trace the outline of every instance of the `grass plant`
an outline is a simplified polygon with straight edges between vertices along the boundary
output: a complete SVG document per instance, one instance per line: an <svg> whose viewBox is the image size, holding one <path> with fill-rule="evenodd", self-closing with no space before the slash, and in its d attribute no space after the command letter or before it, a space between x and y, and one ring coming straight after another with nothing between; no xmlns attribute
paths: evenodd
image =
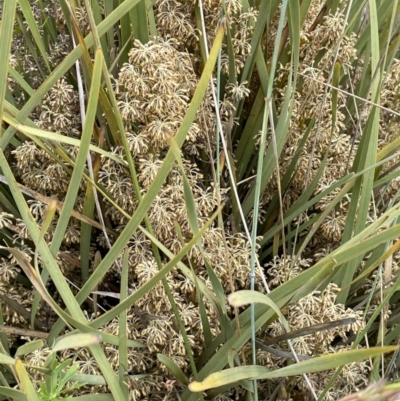
<svg viewBox="0 0 400 401"><path fill-rule="evenodd" d="M0 203L0 398L23 401L72 400L84 401L175 400L395 400L399 395L399 239L400 235L399 170L400 5L398 0L8 0L0 2Z"/></svg>

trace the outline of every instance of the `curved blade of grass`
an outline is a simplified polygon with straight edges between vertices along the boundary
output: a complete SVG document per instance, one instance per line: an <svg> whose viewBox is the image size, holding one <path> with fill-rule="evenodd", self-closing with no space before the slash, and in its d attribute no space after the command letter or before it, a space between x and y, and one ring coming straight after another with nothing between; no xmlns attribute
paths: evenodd
<svg viewBox="0 0 400 401"><path fill-rule="evenodd" d="M119 381L120 385L125 397L125 401L129 401L129 389L126 383L126 374L128 367L127 332L127 308L120 313L119 319L119 345L118 349L119 359ZM120 302L123 302L128 296L128 289L129 267L128 263L129 261L129 253L127 249L125 249L123 257L122 270L121 275L120 298Z"/></svg>
<svg viewBox="0 0 400 401"><path fill-rule="evenodd" d="M78 334L73 334L65 336L56 342L52 349L53 353L66 349L71 348L76 348L87 347L94 344L98 344L102 341L102 337L97 333L76 333Z"/></svg>
<svg viewBox="0 0 400 401"><path fill-rule="evenodd" d="M276 304L266 295L259 292L248 290L242 290L231 294L228 297L228 301L232 306L236 307L240 307L249 304L256 303L260 303L264 304L273 309L279 318L285 329L289 333L290 329L286 319Z"/></svg>
<svg viewBox="0 0 400 401"><path fill-rule="evenodd" d="M270 296L276 303L288 294L293 294L301 288L306 283L314 281L314 285L317 285L318 281L325 276L329 275L337 255L343 255L335 261L338 264L346 262L350 258L359 255L353 253L362 241L368 241L368 247L361 250L358 252L368 252L380 245L374 242L376 238L375 234L384 227L390 225L393 220L398 217L400 213L398 205L385 213L359 234L340 247L328 256L322 259L317 263L291 280L283 284L278 288L271 292ZM381 237L379 242L383 243L391 239L396 238L396 230L392 226L392 230L386 238ZM249 318L247 310L241 314L241 324L246 324ZM387 235L387 229L382 235ZM347 253L344 259L343 253ZM347 250L352 247L350 251Z"/></svg>
<svg viewBox="0 0 400 401"><path fill-rule="evenodd" d="M37 394L37 392L33 386L33 385L27 372L22 362L18 357L15 362L15 367L22 389L26 396L29 401L40 401L40 399Z"/></svg>
<svg viewBox="0 0 400 401"><path fill-rule="evenodd" d="M198 362L200 366L204 364L203 368L199 373L199 377L204 378L214 372L223 369L227 364L230 349L240 350L248 341L251 335L251 327L250 322L251 312L249 307L246 311L239 316L240 322L240 336L236 326L236 319L232 323L232 327L234 334L222 344L224 338L220 335L215 338L212 343L201 356ZM276 314L272 309L258 303L255 307L255 329L258 330ZM278 300L271 297L280 309L288 302L293 294L279 294L285 295L282 299ZM191 401L196 400L198 395L186 390L181 396L182 400ZM217 347L218 351L216 352Z"/></svg>
<svg viewBox="0 0 400 401"><path fill-rule="evenodd" d="M38 292L44 299L49 305L54 306L54 301L52 300L44 286L41 283L38 272L33 268L29 262L26 257L20 250L12 248L8 248L0 247L0 249L3 249L9 252L15 257L19 264L21 268L24 272L32 284ZM59 308L58 305L55 311L57 312Z"/></svg>
<svg viewBox="0 0 400 401"><path fill-rule="evenodd" d="M42 340L36 340L29 342L19 347L18 348L15 353L15 357L27 354L35 351L43 347L44 347L44 341Z"/></svg>
<svg viewBox="0 0 400 401"><path fill-rule="evenodd" d="M38 26L33 14L28 0L18 0L20 8L29 27L29 30L34 38L35 42L44 61L49 72L51 70L50 65L48 59L47 52L44 45L43 39L39 32Z"/></svg>
<svg viewBox="0 0 400 401"><path fill-rule="evenodd" d="M16 361L15 359L11 357L4 354L0 353L0 364L14 365Z"/></svg>
<svg viewBox="0 0 400 401"><path fill-rule="evenodd" d="M75 397L74 396L73 401L115 401L113 395L108 393L109 394L94 394L81 396Z"/></svg>
<svg viewBox="0 0 400 401"><path fill-rule="evenodd" d="M45 204L49 204L54 198L44 196L39 193L28 188L23 185L16 183L16 187L24 193L30 197L39 201ZM75 211L70 214L76 219L91 225L92 226L101 230L102 228L100 224L96 221L88 218L80 213ZM107 232L115 237L118 237L118 233L112 230L108 229L107 228ZM4 176L0 175L0 182L7 184L8 183ZM62 202L57 202L56 206L58 211L62 209ZM19 217L19 212L13 215ZM86 175L85 178L89 178Z"/></svg>
<svg viewBox="0 0 400 401"><path fill-rule="evenodd" d="M24 134L30 138L37 137L49 139L56 142L69 144L79 148L81 143L81 140L69 137L52 132L42 130L38 128L30 127L23 125L19 124L15 124L14 127ZM89 150L112 160L119 164L127 165L127 163L121 159L111 152L105 150L95 145L91 144L89 146Z"/></svg>
<svg viewBox="0 0 400 401"><path fill-rule="evenodd" d="M223 371L214 373L201 382L193 382L189 384L189 389L194 392L198 392L225 385L231 383L235 383L240 380L250 380L259 379L259 380L280 378L290 376L300 375L304 373L309 373L318 372L335 368L344 365L387 353L396 351L399 347L395 346L389 346L387 347L379 347L366 349L354 350L326 355L308 360L303 361L297 364L292 365L272 371L264 367L258 366L246 366L227 369Z"/></svg>
<svg viewBox="0 0 400 401"><path fill-rule="evenodd" d="M37 146L45 151L57 163L59 163L63 170L70 176L70 172L64 164L61 164L58 155L59 150L60 146L56 148L52 145L51 141L46 138L42 141L39 137L40 135L40 131L37 135L30 135L32 136L21 135L21 140L24 141L30 138ZM7 101L5 105L6 109L5 113L2 118L14 129L18 124L17 120L8 113L16 114L16 109L14 113L11 105ZM26 122L27 126L32 128L37 129L36 125L28 119L24 122ZM21 142L16 141L13 137L10 142L16 147L20 146Z"/></svg>
<svg viewBox="0 0 400 401"><path fill-rule="evenodd" d="M18 401L28 401L28 399L24 393L22 391L8 387L0 386L0 394L4 395L4 396L8 397L9 400Z"/></svg>
<svg viewBox="0 0 400 401"><path fill-rule="evenodd" d="M20 85L23 90L30 96L34 93L34 90L16 70L10 65L9 66L8 72L11 78L19 85Z"/></svg>
<svg viewBox="0 0 400 401"><path fill-rule="evenodd" d="M19 264L30 281L34 286L40 295L52 308L66 324L70 324L84 333L93 333L93 328L87 325L86 321L80 321L69 315L58 306L48 293L46 288L41 280L40 276L30 264L22 252L17 249L0 247L0 249L4 249L11 253L18 261ZM118 338L115 336L108 333L96 331L96 334L102 336L103 341L114 345L118 345ZM146 347L146 346L138 342L132 340L128 340L128 346L133 347ZM54 342L54 338L50 338L49 334L48 341L50 344ZM73 310L81 312L79 308L73 308ZM69 333L62 338L67 337L71 334ZM65 289L63 293L64 294L68 293Z"/></svg>
<svg viewBox="0 0 400 401"><path fill-rule="evenodd" d="M157 357L160 362L165 365L170 373L178 380L184 385L186 386L189 384L189 380L178 365L172 359L165 355L161 354L157 354Z"/></svg>

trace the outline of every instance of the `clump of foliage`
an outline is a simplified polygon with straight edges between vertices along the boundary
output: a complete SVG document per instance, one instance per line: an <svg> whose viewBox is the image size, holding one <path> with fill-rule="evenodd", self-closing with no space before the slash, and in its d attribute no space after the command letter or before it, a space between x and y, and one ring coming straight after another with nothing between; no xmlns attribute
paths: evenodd
<svg viewBox="0 0 400 401"><path fill-rule="evenodd" d="M2 123L0 139L0 234L4 245L0 250L1 320L11 329L0 335L5 371L0 376L0 393L18 400L77 399L84 396L101 399L103 392L116 400L157 399L336 399L361 390L381 378L397 380L398 305L398 252L399 114L396 110L399 84L399 1L241 1L235 0L182 2L167 0L146 1L8 0L1 7L0 51L6 56L0 66L0 115ZM396 386L379 384L353 396L365 400L372 394L395 396ZM11 346L18 339L24 341L14 356Z"/></svg>

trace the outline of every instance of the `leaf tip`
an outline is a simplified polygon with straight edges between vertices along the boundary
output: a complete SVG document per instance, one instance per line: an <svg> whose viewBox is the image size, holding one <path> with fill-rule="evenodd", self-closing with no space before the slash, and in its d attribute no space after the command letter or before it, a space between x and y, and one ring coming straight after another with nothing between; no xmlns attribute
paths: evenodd
<svg viewBox="0 0 400 401"><path fill-rule="evenodd" d="M238 292L235 292L228 295L227 299L230 305L234 307L239 307L243 305L243 303L239 301L239 299L237 293Z"/></svg>
<svg viewBox="0 0 400 401"><path fill-rule="evenodd" d="M202 382L201 382L194 381L189 384L189 390L193 392L199 392L203 391L203 387Z"/></svg>

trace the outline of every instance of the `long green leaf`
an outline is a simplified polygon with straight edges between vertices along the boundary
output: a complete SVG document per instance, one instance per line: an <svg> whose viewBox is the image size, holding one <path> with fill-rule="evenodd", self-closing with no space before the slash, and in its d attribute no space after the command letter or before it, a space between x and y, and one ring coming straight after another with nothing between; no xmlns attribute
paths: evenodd
<svg viewBox="0 0 400 401"><path fill-rule="evenodd" d="M347 219L342 241L343 244L346 241L354 234L358 234L365 226L369 210L374 178L374 171L368 170L362 179L357 179L354 187ZM358 171L372 165L376 162L378 140L380 109L374 106L371 113L359 146L354 164L354 170ZM379 32L376 5L375 1L369 1L371 36L371 66L373 73L377 72L377 77L381 77L379 69L379 60L380 56L379 43ZM353 278L360 261L360 259L353 259L338 275L334 280L340 288L345 287ZM372 83L372 99L375 103L379 103L379 95L381 84L381 79L374 79ZM344 290L338 297L337 302L344 304L347 302L348 291Z"/></svg>
<svg viewBox="0 0 400 401"><path fill-rule="evenodd" d="M44 138L50 139L50 140L75 146L75 147L80 148L81 144L81 140L69 137L56 133L42 130L42 129L27 126L18 124L13 124L14 127L27 136L31 138L35 137ZM89 144L89 150L112 160L119 164L126 165L126 162L116 156L112 153L105 150L93 144Z"/></svg>
<svg viewBox="0 0 400 401"><path fill-rule="evenodd" d="M42 340L33 340L35 341L28 342L25 344L19 347L15 353L15 356L19 356L27 354L35 351L43 347L44 347L44 341Z"/></svg>
<svg viewBox="0 0 400 401"><path fill-rule="evenodd" d="M61 244L65 234L65 231L69 222L71 213L73 209L81 181L93 132L97 108L101 80L103 57L102 49L97 49L95 59L92 86L91 85L87 109L87 114L80 142L78 154L76 160L75 167L72 174L66 197L65 198L64 205L61 211L56 229L54 233L51 245L51 251L55 254L58 250Z"/></svg>
<svg viewBox="0 0 400 401"><path fill-rule="evenodd" d="M10 399L17 401L28 401L28 399L24 393L22 391L11 388L10 387L0 386L0 394L4 395Z"/></svg>
<svg viewBox="0 0 400 401"><path fill-rule="evenodd" d="M120 313L119 319L119 346L118 350L119 356L119 382L125 397L125 401L129 401L129 389L126 383L126 373L128 365L128 352L127 339L128 335L127 314L127 308ZM127 249L125 249L123 258L121 279L120 300L122 303L128 296L128 289L129 267L129 253Z"/></svg>
<svg viewBox="0 0 400 401"><path fill-rule="evenodd" d="M160 362L165 365L170 373L184 385L188 385L189 381L185 374L184 374L182 370L177 364L175 364L177 363L167 356L162 354L157 354L157 357Z"/></svg>
<svg viewBox="0 0 400 401"><path fill-rule="evenodd" d="M87 347L94 344L98 344L102 341L102 337L97 333L78 333L76 334L72 334L64 337L55 343L55 344L52 348L52 352L58 352L58 351L70 348L76 348Z"/></svg>
<svg viewBox="0 0 400 401"><path fill-rule="evenodd" d="M26 396L29 401L40 401L40 398L39 398L30 378L21 360L20 359L16 359L15 364L16 371L19 379L21 383L22 389Z"/></svg>
<svg viewBox="0 0 400 401"><path fill-rule="evenodd" d="M7 82L8 68L9 64L8 62L10 55L12 37L14 25L15 18L16 4L16 0L9 0L3 4L2 17L0 29L0 54L2 55L3 61L0 65L0 124L3 120L3 115L4 103L7 87L8 87ZM0 134L1 137L1 131Z"/></svg>
<svg viewBox="0 0 400 401"><path fill-rule="evenodd" d="M286 319L283 315L278 306L266 295L255 291L247 290L242 290L231 294L228 296L228 300L231 305L235 307L240 307L248 304L255 303L260 303L264 304L273 309L283 324L286 331L289 332L290 330Z"/></svg>
<svg viewBox="0 0 400 401"><path fill-rule="evenodd" d="M38 26L33 14L28 0L18 0L19 5L23 13L30 30L42 57L46 65L48 70L50 71L50 64L48 58L48 53L44 45L44 41L39 32Z"/></svg>
<svg viewBox="0 0 400 401"><path fill-rule="evenodd" d="M335 368L339 366L349 364L375 356L396 351L399 348L395 346L390 346L386 347L381 347L349 351L327 355L303 361L299 363L283 368L272 371L264 367L258 366L246 366L228 369L223 371L214 373L201 382L192 382L189 386L190 390L194 392L199 392L225 385L235 383L241 380L250 380L259 379L259 380L280 378L290 376L299 375L307 373L318 372Z"/></svg>

